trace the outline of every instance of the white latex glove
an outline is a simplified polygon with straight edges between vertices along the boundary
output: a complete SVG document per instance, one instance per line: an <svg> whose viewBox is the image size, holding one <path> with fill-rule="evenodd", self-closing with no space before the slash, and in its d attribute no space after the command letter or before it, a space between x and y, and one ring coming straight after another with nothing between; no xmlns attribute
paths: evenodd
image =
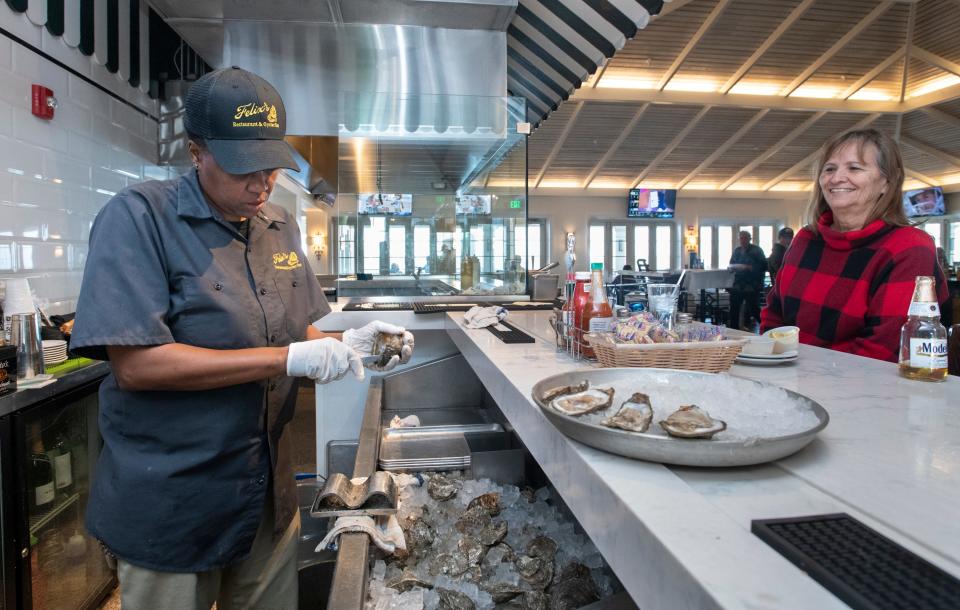
<svg viewBox="0 0 960 610"><path fill-rule="evenodd" d="M413 351L414 343L414 335L402 327L377 320L369 323L358 329L349 329L344 331L342 335L343 342L363 357L372 355L373 346L378 333L393 334L403 334L401 353L392 357L385 365L367 364L368 368L377 371L388 371L394 368L399 364L404 364L409 361Z"/></svg>
<svg viewBox="0 0 960 610"><path fill-rule="evenodd" d="M328 337L321 339L311 340L293 343L288 346L287 371L288 376L307 377L323 384L338 380L345 376L348 371L352 371L358 380L363 380L365 375L361 358L354 350L343 342Z"/></svg>

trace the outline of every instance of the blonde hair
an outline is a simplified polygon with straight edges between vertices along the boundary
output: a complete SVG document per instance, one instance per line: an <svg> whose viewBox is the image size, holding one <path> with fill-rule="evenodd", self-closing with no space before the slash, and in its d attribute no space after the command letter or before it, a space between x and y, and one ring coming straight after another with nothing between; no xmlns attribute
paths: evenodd
<svg viewBox="0 0 960 610"><path fill-rule="evenodd" d="M868 144L874 146L878 168L889 184L883 194L873 205L866 220L867 225L880 218L892 226L907 226L911 224L907 218L902 205L902 192L904 173L902 157L897 143L887 135L875 129L862 129L843 132L829 139L823 146L815 168L813 192L807 207L806 216L807 228L817 234L817 219L830 208L824 197L819 178L825 164L836 151L849 143L857 144L860 158L864 159L864 149Z"/></svg>

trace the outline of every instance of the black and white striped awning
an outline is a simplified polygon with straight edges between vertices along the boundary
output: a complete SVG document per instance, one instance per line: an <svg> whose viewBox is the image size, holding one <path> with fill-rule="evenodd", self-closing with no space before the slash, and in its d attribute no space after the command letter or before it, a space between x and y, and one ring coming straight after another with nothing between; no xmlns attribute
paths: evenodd
<svg viewBox="0 0 960 610"><path fill-rule="evenodd" d="M649 22L650 17L659 13L663 5L663 0L519 0L515 15L508 29L508 93L527 99L527 120L536 125L566 99L603 63Z"/></svg>

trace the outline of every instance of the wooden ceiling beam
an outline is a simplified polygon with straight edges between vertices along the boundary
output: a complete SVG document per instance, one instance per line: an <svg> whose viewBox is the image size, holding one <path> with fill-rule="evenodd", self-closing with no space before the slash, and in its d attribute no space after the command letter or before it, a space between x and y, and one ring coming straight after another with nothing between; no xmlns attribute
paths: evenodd
<svg viewBox="0 0 960 610"><path fill-rule="evenodd" d="M650 103L646 103L637 111L610 147L590 172L583 182L583 188L586 189L595 178L608 161L610 160L630 134L650 106Z"/></svg>
<svg viewBox="0 0 960 610"><path fill-rule="evenodd" d="M768 109L763 109L758 112L745 124L739 129L692 171L679 182L676 187L678 190L682 188L696 177L700 173L711 165L747 133L765 116L771 111Z"/></svg>
<svg viewBox="0 0 960 610"><path fill-rule="evenodd" d="M919 140L902 136L901 143L909 146L923 153L934 157L955 167L960 168L960 157L951 154Z"/></svg>
<svg viewBox="0 0 960 610"><path fill-rule="evenodd" d="M704 106L695 116L671 141L644 169L633 181L631 188L636 188L643 179L647 176L668 156L674 151L693 129L703 118L707 114L711 108L710 106Z"/></svg>
<svg viewBox="0 0 960 610"><path fill-rule="evenodd" d="M767 38L724 84L718 91L723 94L728 93L756 63L809 8L816 0L803 0L774 31Z"/></svg>
<svg viewBox="0 0 960 610"><path fill-rule="evenodd" d="M840 94L840 99L847 99L856 93L899 60L905 56L907 45L901 47L868 72Z"/></svg>
<svg viewBox="0 0 960 610"><path fill-rule="evenodd" d="M910 7L908 15L907 30L907 37L906 41L899 97L899 101L903 103L906 98L906 90L908 82L908 77L910 65L911 50L913 46L913 41L917 10L916 3Z"/></svg>
<svg viewBox="0 0 960 610"><path fill-rule="evenodd" d="M664 5L659 14L654 18L662 18L671 13L683 7L691 2L693 0L668 0Z"/></svg>
<svg viewBox="0 0 960 610"><path fill-rule="evenodd" d="M817 149L785 171L762 186L762 190L766 191L770 189L786 179L794 175L815 160L819 155L821 151ZM883 116L881 113L876 113L869 116L855 124L849 129L862 129L868 126Z"/></svg>
<svg viewBox="0 0 960 610"><path fill-rule="evenodd" d="M956 63L915 45L911 48L912 55L918 59L943 70L951 73L955 75L960 75L960 64Z"/></svg>
<svg viewBox="0 0 960 610"><path fill-rule="evenodd" d="M867 114L877 112L892 113L901 112L907 109L909 105L891 101L827 99L817 98L791 97L739 94L730 93L677 91L672 90L658 91L656 89L612 88L601 86L595 89L582 87L571 94L570 101L646 103L680 104L701 106L706 105L761 109L765 108L816 112L822 110L841 112Z"/></svg>
<svg viewBox="0 0 960 610"><path fill-rule="evenodd" d="M718 190L726 190L758 166L778 152L827 114L824 110L809 117L775 144L749 163L721 185Z"/></svg>
<svg viewBox="0 0 960 610"><path fill-rule="evenodd" d="M933 178L914 170L905 167L904 172L906 176L916 179L930 186L936 186L940 182Z"/></svg>
<svg viewBox="0 0 960 610"><path fill-rule="evenodd" d="M684 48L677 56L669 68L662 76L657 85L657 90L663 90L670 81L675 75L683 63L695 47L709 30L732 0L720 0L695 33L688 41Z"/></svg>
<svg viewBox="0 0 960 610"><path fill-rule="evenodd" d="M944 124L952 127L956 129L960 129L960 118L954 116L933 107L919 109L930 117Z"/></svg>
<svg viewBox="0 0 960 610"><path fill-rule="evenodd" d="M786 87L781 91L781 95L788 96L794 92L828 61L891 7L896 3L892 0L887 0L879 5L855 25L816 60L811 64Z"/></svg>
<svg viewBox="0 0 960 610"><path fill-rule="evenodd" d="M537 176L534 184L534 188L538 187L550 166L562 148L566 140L576 123L577 118L579 114L585 106L587 102L578 102L567 122Z"/></svg>

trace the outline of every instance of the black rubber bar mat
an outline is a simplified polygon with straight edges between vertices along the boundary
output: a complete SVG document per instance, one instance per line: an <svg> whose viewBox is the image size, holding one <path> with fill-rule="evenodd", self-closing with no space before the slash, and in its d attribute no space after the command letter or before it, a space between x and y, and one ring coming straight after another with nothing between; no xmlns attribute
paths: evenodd
<svg viewBox="0 0 960 610"><path fill-rule="evenodd" d="M414 304L407 302L382 302L378 303L349 303L343 306L343 311L409 311L414 309Z"/></svg>
<svg viewBox="0 0 960 610"><path fill-rule="evenodd" d="M485 328L502 341L509 344L516 343L535 343L535 339L531 336L513 326L506 322L502 321L497 324ZM507 330L503 330L497 327L506 327Z"/></svg>
<svg viewBox="0 0 960 610"><path fill-rule="evenodd" d="M751 531L851 607L858 610L913 608L955 610L960 606L960 581L942 570L845 513L752 521Z"/></svg>

